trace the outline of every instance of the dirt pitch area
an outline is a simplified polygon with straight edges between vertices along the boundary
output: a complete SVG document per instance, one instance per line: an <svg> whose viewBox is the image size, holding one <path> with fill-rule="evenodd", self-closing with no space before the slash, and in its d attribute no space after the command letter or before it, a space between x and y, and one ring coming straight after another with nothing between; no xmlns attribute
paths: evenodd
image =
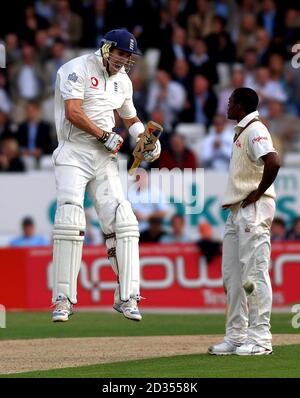
<svg viewBox="0 0 300 398"><path fill-rule="evenodd" d="M191 335L187 336L162 336L118 337L80 338L58 338L23 340L6 340L0 341L0 373L5 374L32 371L54 369L69 367L73 367L96 364L116 362L149 358L206 353L209 345L220 341L223 336L211 335ZM300 344L300 336L295 334L282 334L273 336L273 345L279 345Z"/></svg>

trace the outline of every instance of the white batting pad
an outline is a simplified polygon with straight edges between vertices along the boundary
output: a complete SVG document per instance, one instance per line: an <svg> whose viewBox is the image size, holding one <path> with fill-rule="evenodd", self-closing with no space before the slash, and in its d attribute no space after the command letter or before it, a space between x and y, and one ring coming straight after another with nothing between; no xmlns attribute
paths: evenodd
<svg viewBox="0 0 300 398"><path fill-rule="evenodd" d="M106 239L106 246L108 250L108 258L112 266L114 272L117 277L119 272L118 269L118 267L116 257L116 243L115 234L112 235L115 235L111 238Z"/></svg>
<svg viewBox="0 0 300 398"><path fill-rule="evenodd" d="M139 286L140 286L139 252L139 232L137 220L128 201L124 200L119 205L116 212L116 254L119 274L120 294L121 300L125 301L129 300L129 298L140 294Z"/></svg>
<svg viewBox="0 0 300 398"><path fill-rule="evenodd" d="M59 293L66 295L73 304L77 304L77 279L80 268L85 227L86 225L84 212L81 207L71 204L64 204L57 209L55 217L53 236L54 241L53 248L53 294L52 301L54 302Z"/></svg>

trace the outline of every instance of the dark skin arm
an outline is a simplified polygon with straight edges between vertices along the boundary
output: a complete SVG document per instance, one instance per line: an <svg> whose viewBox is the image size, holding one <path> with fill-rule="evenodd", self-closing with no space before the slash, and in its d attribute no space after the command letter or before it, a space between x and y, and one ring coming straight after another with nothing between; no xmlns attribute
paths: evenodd
<svg viewBox="0 0 300 398"><path fill-rule="evenodd" d="M281 165L280 159L277 153L272 152L265 155L260 158L264 161L264 170L261 182L256 190L252 192L243 200L242 205L243 208L250 204L255 202L260 199L260 198L264 193L271 185L275 180Z"/></svg>

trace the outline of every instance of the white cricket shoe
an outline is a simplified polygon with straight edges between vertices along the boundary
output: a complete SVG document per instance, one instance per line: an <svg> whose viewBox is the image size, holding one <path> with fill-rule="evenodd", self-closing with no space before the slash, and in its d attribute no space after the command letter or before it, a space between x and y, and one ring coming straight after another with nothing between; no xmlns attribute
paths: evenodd
<svg viewBox="0 0 300 398"><path fill-rule="evenodd" d="M131 297L128 301L115 301L113 307L113 308L120 313L121 313L127 318L131 320L137 321L141 321L142 317L142 316L138 308L138 302L140 301L140 297L134 297L136 298Z"/></svg>
<svg viewBox="0 0 300 398"><path fill-rule="evenodd" d="M246 341L245 343L236 349L236 354L241 356L262 355L269 355L273 353L272 348L268 349L261 346L256 343L257 342L251 341Z"/></svg>
<svg viewBox="0 0 300 398"><path fill-rule="evenodd" d="M55 322L61 322L68 321L69 317L69 316L73 314L73 305L65 295L61 293L59 293L54 304L55 308L53 311L52 316L52 321Z"/></svg>
<svg viewBox="0 0 300 398"><path fill-rule="evenodd" d="M225 341L222 341L224 342L218 344L212 345L208 348L208 354L213 355L232 355L236 353L237 346L229 342Z"/></svg>

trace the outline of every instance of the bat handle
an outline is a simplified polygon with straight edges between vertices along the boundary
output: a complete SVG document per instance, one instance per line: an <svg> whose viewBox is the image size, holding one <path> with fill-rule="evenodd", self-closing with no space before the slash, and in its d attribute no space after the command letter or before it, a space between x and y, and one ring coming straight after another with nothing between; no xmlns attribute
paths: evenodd
<svg viewBox="0 0 300 398"><path fill-rule="evenodd" d="M133 175L136 169L140 166L141 162L141 160L139 159L135 159L130 169L129 170L129 175Z"/></svg>

